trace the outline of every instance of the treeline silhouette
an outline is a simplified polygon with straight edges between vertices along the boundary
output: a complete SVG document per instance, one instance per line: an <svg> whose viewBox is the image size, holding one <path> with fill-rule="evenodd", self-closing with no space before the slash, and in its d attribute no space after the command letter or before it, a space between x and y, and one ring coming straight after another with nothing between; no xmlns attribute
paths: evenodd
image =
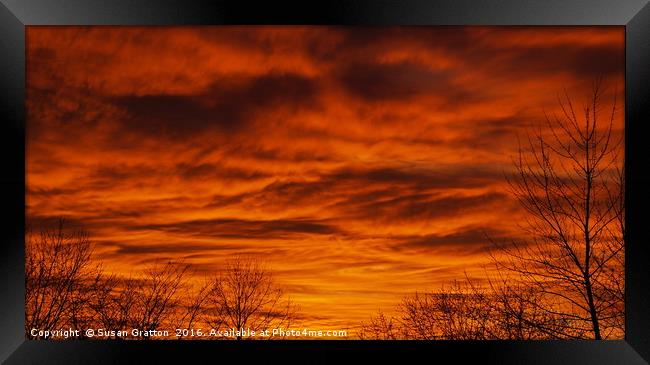
<svg viewBox="0 0 650 365"><path fill-rule="evenodd" d="M206 279L199 287L190 278L190 266L181 262L155 262L127 277L105 274L101 265L92 260L93 247L86 232L66 229L64 220L60 219L56 228L46 228L37 233L26 233L26 314L25 327L27 339L39 339L45 331L64 329L80 330L81 339L85 337L85 329L106 329L109 336L93 337L100 339L152 339L146 333L158 330L168 330L170 338L176 338L175 328L190 330L183 333L184 339L201 339L192 335L191 329L203 328L205 335L207 330L226 331L230 329L248 329L256 331L275 328L288 328L297 315L297 308L288 298L260 262L251 257L237 255L226 261L220 273ZM241 335L227 334L209 339L225 338L242 339Z"/></svg>
<svg viewBox="0 0 650 365"><path fill-rule="evenodd" d="M436 292L416 293L403 299L394 311L397 315L389 316L381 312L361 325L359 337L374 339L455 339L464 340L487 339L622 339L624 334L624 246L625 240L624 177L622 152L623 135L614 129L616 98L609 109L603 109L601 81L597 80L588 101L580 108L576 108L567 93L558 98L559 114L546 115L544 125L529 133L525 142L519 144L519 153L513 158L514 174L506 178L511 192L527 215L518 227L530 237L520 242L501 242L493 240L489 254L490 264L485 267L486 278L480 283L470 278L444 286Z"/></svg>

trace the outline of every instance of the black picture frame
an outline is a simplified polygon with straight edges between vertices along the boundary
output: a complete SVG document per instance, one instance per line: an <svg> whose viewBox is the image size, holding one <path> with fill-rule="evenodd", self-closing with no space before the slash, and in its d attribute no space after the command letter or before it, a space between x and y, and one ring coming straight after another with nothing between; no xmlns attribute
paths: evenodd
<svg viewBox="0 0 650 365"><path fill-rule="evenodd" d="M472 359L503 364L540 364L553 363L576 364L641 364L650 362L650 268L644 267L650 260L650 232L644 224L650 202L649 154L645 143L644 124L650 122L650 5L647 0L546 0L447 0L441 1L407 0L400 1L384 0L238 1L94 0L0 0L0 144L3 167L0 171L2 220L0 305L3 313L0 317L0 358L7 363L124 363L183 359L184 363L197 362L223 362L226 356L234 356L247 363L251 356L292 363L335 362L351 354L380 359L395 356L424 359L428 362L451 358L456 362ZM625 108L626 202L626 339L617 341L255 341L236 342L232 341L28 341L24 335L25 121L25 27L29 25L203 25L208 24L322 24L345 25L623 25L626 33L626 104Z"/></svg>

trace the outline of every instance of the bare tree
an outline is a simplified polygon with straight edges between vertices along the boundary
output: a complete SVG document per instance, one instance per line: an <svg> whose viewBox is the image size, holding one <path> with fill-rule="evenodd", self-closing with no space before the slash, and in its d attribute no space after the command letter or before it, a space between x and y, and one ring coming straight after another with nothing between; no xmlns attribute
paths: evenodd
<svg viewBox="0 0 650 365"><path fill-rule="evenodd" d="M191 326L198 316L208 289L202 289L197 297L185 296L182 301L178 295L185 282L188 265L171 262L164 264L154 263L141 272L126 278L119 278L115 275L103 275L101 264L92 260L93 245L86 232L66 229L64 220L60 219L56 228L41 230L37 235L28 230L26 237L26 297L26 335L31 338L31 329L52 330L66 327L82 330L97 327L113 330L137 329L143 331L151 331L175 324L180 320L185 321ZM115 334L114 338L131 337ZM189 302L188 307L183 306L185 301Z"/></svg>
<svg viewBox="0 0 650 365"><path fill-rule="evenodd" d="M34 328L41 330L52 330L64 325L79 329L89 320L81 309L88 304L92 293L88 288L98 281L101 276L101 267L91 263L92 245L86 232L80 231L66 231L65 226L65 221L60 219L56 228L50 229L42 229L39 234L28 231L26 237L25 295L26 311L26 317L25 324L27 336L31 337L30 330Z"/></svg>
<svg viewBox="0 0 650 365"><path fill-rule="evenodd" d="M188 269L187 265L171 262L169 262L162 266L157 263L148 268L145 272L146 280L140 281L143 285L138 297L139 300L135 327L145 330L153 330L157 329L164 324L166 319L172 316L180 300L176 296L176 295L183 282L186 273Z"/></svg>
<svg viewBox="0 0 650 365"><path fill-rule="evenodd" d="M399 317L388 317L380 311L367 322L362 323L359 335L360 339L413 339L436 340L489 340L493 339L514 340L551 339L547 332L540 330L540 323L546 328L562 328L562 318L558 318L538 309L536 302L540 296L534 288L514 286L506 282L498 282L492 279L488 281L489 285L481 287L467 278L463 281L455 281L434 292L428 293L415 293L404 298L396 308Z"/></svg>
<svg viewBox="0 0 650 365"><path fill-rule="evenodd" d="M176 319L176 328L192 330L196 324L200 323L202 317L205 313L206 309L206 303L211 290L212 283L208 281L204 284L197 287L199 288L189 287L187 288L179 304L179 312ZM180 340L183 337L179 337Z"/></svg>
<svg viewBox="0 0 650 365"><path fill-rule="evenodd" d="M389 339L450 340L481 340L497 338L493 327L497 324L494 316L497 312L491 303L491 299L486 291L467 280L465 281L455 281L448 285L443 285L440 290L429 293L416 293L404 297L396 308L398 317L388 317L380 312L366 323L362 323L359 336L363 339Z"/></svg>
<svg viewBox="0 0 650 365"><path fill-rule="evenodd" d="M545 133L540 129L528 137L527 145L520 147L515 163L516 173L508 180L511 191L528 215L523 227L531 238L529 242L500 245L491 254L497 269L511 273L507 280L520 286L532 285L541 296L533 304L548 315L561 318L562 328L553 327L545 328L542 322L538 326L554 338L587 338L600 339L623 335L623 278L624 220L622 168L620 155L622 138L617 138L614 126L616 103L615 98L610 110L603 111L600 82L596 82L590 100L578 111L567 94L558 101L562 113L547 116Z"/></svg>
<svg viewBox="0 0 650 365"><path fill-rule="evenodd" d="M90 302L89 307L94 314L97 325L110 330L126 330L130 324L131 309L135 306L136 297L130 294L135 291L130 285L131 281L118 279L115 275L110 276L102 279L101 284L96 286L92 301ZM117 334L109 337L114 339L123 338Z"/></svg>
<svg viewBox="0 0 650 365"><path fill-rule="evenodd" d="M393 340L405 338L407 337L401 322L397 318L385 315L380 309L376 316L372 316L367 322L362 322L358 333L359 339L382 340Z"/></svg>
<svg viewBox="0 0 650 365"><path fill-rule="evenodd" d="M432 293L416 293L403 299L398 309L402 314L402 318L408 338L421 339L451 339L455 340L484 339L491 339L492 311L488 296L483 290L466 282L456 281L436 292Z"/></svg>
<svg viewBox="0 0 650 365"><path fill-rule="evenodd" d="M181 263L169 262L162 264L156 262L145 269L142 273L122 279L114 277L106 278L98 288L96 292L95 299L90 306L96 315L98 320L105 328L117 331L135 329L142 331L152 331L167 327L175 322L181 301L177 295L184 284L188 266ZM115 338L133 337L132 335L120 336L116 334ZM145 336L135 336L141 339L150 338Z"/></svg>
<svg viewBox="0 0 650 365"><path fill-rule="evenodd" d="M212 282L207 299L209 308L207 322L214 328L220 328L224 327L228 329L259 331L275 328L289 327L295 316L296 309L289 299L285 299L283 290L275 284L272 274L263 268L259 262L254 259L241 256L237 256L226 262L224 270ZM243 339L241 335L235 336L239 340Z"/></svg>
<svg viewBox="0 0 650 365"><path fill-rule="evenodd" d="M528 340L551 339L555 338L552 333L559 332L567 327L565 319L540 309L537 303L543 299L543 294L538 292L537 288L529 286L521 286L504 279L498 280L494 278L488 278L489 300L486 304L490 307L491 323L491 337L496 339L511 340Z"/></svg>

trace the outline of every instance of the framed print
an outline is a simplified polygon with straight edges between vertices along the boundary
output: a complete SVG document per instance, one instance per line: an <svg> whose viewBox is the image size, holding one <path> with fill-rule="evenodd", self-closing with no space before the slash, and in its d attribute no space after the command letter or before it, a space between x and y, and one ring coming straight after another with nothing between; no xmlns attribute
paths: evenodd
<svg viewBox="0 0 650 365"><path fill-rule="evenodd" d="M649 204L643 127L649 116L650 8L646 1L612 2L384 2L362 1L249 3L233 2L142 2L6 1L1 9L4 222L2 356L7 363L101 363L174 360L206 362L233 357L242 361L339 362L353 354L379 358L414 356L508 363L647 363L650 358L649 279L645 205Z"/></svg>

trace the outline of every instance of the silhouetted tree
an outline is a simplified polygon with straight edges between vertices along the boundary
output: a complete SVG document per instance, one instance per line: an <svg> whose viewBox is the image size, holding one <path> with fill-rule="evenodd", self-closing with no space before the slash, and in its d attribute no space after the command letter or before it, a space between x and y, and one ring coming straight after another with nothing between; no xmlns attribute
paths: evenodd
<svg viewBox="0 0 650 365"><path fill-rule="evenodd" d="M521 288L504 283L491 282L487 287L480 287L467 278L463 281L455 281L448 285L444 285L437 291L429 293L416 293L406 296L396 308L397 316L389 317L380 312L362 324L358 335L362 339L410 339L433 340L490 340L494 339L515 340L547 339L552 338L538 326L542 324L548 328L562 328L562 318L558 318L538 309L534 303L540 296L536 291L528 287Z"/></svg>
<svg viewBox="0 0 650 365"><path fill-rule="evenodd" d="M371 316L368 322L362 322L358 333L359 339L380 340L393 340L407 338L407 334L404 331L404 327L398 319L394 317L385 315L380 309L376 316Z"/></svg>
<svg viewBox="0 0 650 365"><path fill-rule="evenodd" d="M190 330L194 329L197 324L199 324L206 310L207 301L210 294L212 283L208 282L195 288L191 287L187 288L179 304L179 312L175 321L176 323L176 328Z"/></svg>
<svg viewBox="0 0 650 365"><path fill-rule="evenodd" d="M560 115L547 116L545 129L529 135L525 146L520 146L518 156L514 161L516 173L508 181L511 191L528 214L522 227L531 239L527 242L497 243L490 255L495 269L487 273L487 287L477 286L468 279L464 282L457 282L434 293L416 293L405 298L397 307L398 317L387 318L381 313L362 325L362 338L459 339L601 339L622 336L624 327L624 170L620 156L622 139L617 137L614 127L616 99L603 119L600 81L597 81L588 103L583 106L579 117L568 94L559 100Z"/></svg>
<svg viewBox="0 0 650 365"><path fill-rule="evenodd" d="M237 256L226 262L224 270L212 280L207 298L208 312L207 322L215 329L222 328L240 330L258 331L276 328L284 328L290 325L295 316L296 308L289 299L285 299L283 290L274 283L272 274L263 268L259 261L249 257ZM238 340L242 340L242 336L237 336Z"/></svg>
<svg viewBox="0 0 650 365"><path fill-rule="evenodd" d="M124 279L113 277L107 278L98 289L91 307L96 314L98 320L105 328L113 330L127 330L136 329L142 331L151 331L163 328L168 329L175 323L175 319L178 314L178 308L181 300L177 295L180 289L184 285L188 266L184 264L169 262L162 264L156 262L147 267L143 272ZM137 336L146 339L147 337Z"/></svg>
<svg viewBox="0 0 650 365"><path fill-rule="evenodd" d="M532 304L549 315L562 318L563 327L546 327L541 322L538 327L554 338L588 338L599 339L622 335L624 306L623 295L623 277L624 221L622 166L619 156L622 138L616 138L613 126L616 112L616 100L603 118L600 82L596 82L590 101L578 113L568 95L558 101L562 113L546 117L547 129L528 136L527 144L521 147L515 162L516 174L507 180L512 192L528 215L523 227L531 238L529 242L520 242L498 246L491 256L498 270L509 272L508 281L519 286L533 286L541 296Z"/></svg>
<svg viewBox="0 0 650 365"><path fill-rule="evenodd" d="M539 293L535 287L527 286L520 286L507 280L498 281L489 277L488 282L489 301L485 304L490 307L491 323L491 337L495 339L514 340L526 340L551 339L555 337L549 334L549 330L560 331L566 327L566 320L562 317L552 314L540 309L537 303L543 299L543 293Z"/></svg>
<svg viewBox="0 0 650 365"><path fill-rule="evenodd" d="M452 339L456 340L479 339L486 339L490 337L488 328L491 315L484 292L458 282L455 282L435 293L418 293L405 297L399 307L409 338L418 339Z"/></svg>
<svg viewBox="0 0 650 365"><path fill-rule="evenodd" d="M28 230L26 235L25 260L25 325L27 337L31 338L31 329L46 330L58 329L63 326L67 326L80 330L89 319L83 309L91 299L92 291L88 289L96 284L101 276L101 267L91 262L92 246L86 231L66 231L64 219L60 219L56 228L51 229L45 228L38 233L34 233Z"/></svg>

